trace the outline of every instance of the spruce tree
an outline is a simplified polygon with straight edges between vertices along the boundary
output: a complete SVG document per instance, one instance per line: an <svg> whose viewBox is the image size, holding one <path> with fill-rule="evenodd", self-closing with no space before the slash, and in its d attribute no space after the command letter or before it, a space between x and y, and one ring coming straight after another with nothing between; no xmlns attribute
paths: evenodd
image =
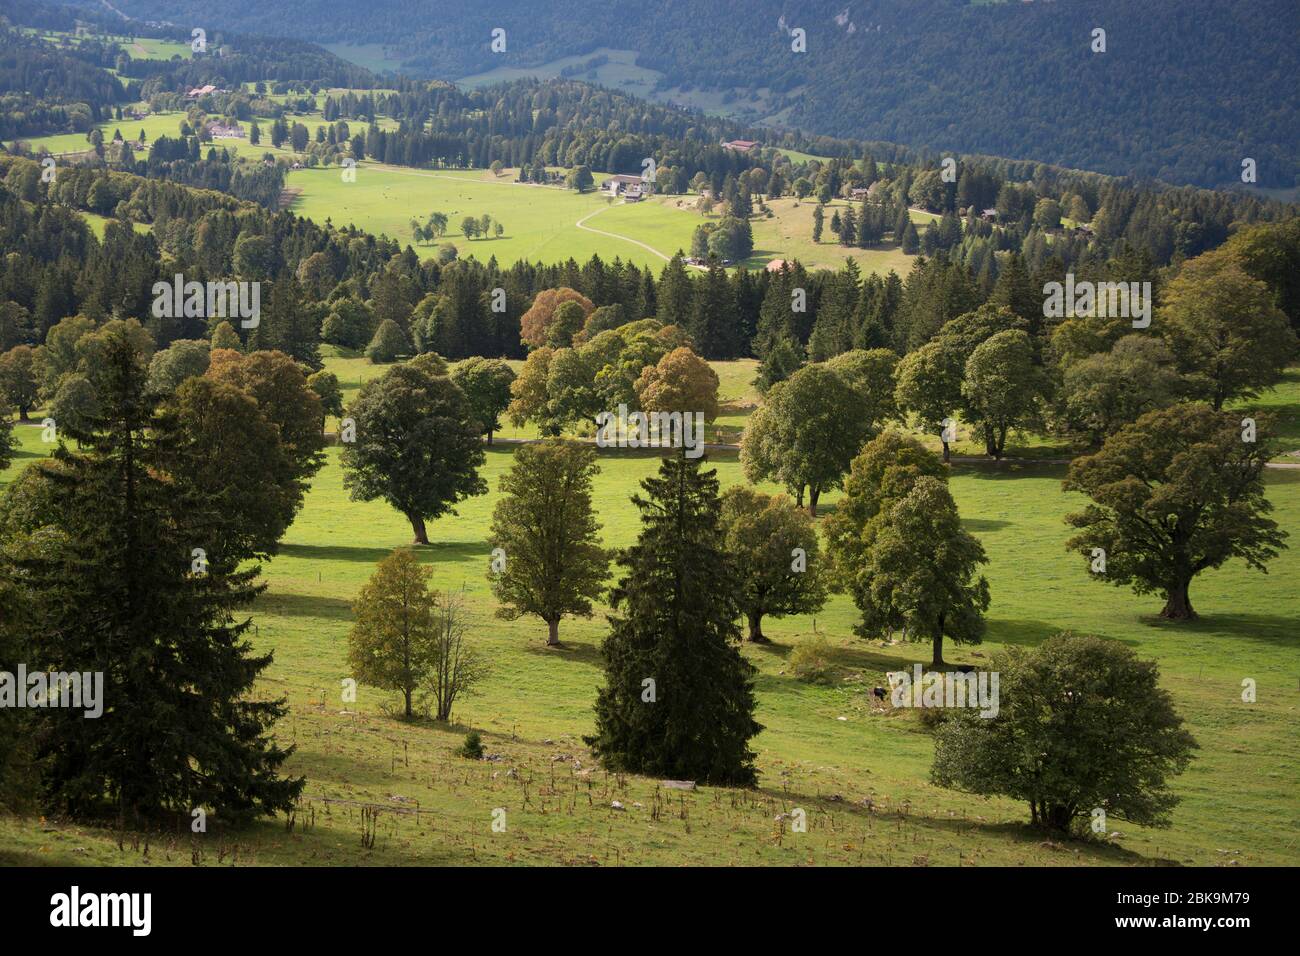
<svg viewBox="0 0 1300 956"><path fill-rule="evenodd" d="M611 630L602 645L607 680L596 701L597 731L585 741L610 769L725 785L753 785L757 778L748 741L763 728L754 721L753 667L738 653L740 611L735 594L735 575L720 526L721 503L716 471L701 471L703 459L665 458L657 475L641 482L647 496L631 499L643 515L639 541L619 557L626 574L612 594Z"/></svg>
<svg viewBox="0 0 1300 956"><path fill-rule="evenodd" d="M259 592L256 567L234 572L204 563L202 550L225 520L218 503L167 472L187 447L174 416L158 410L147 392L145 363L124 332L109 334L99 375L100 407L87 428L64 427L62 433L79 443L78 452L61 443L46 469L49 503L41 509L56 545L21 560L25 583L42 620L33 635L33 653L49 671L103 672L102 715L89 719L81 708L45 708L35 711L46 806L55 811L82 814L113 810L120 820L133 822L170 813L186 817L199 806L226 819L286 810L301 792L305 780L279 778L278 771L293 748L280 749L270 737L271 725L286 712L284 700L248 700L255 679L271 663L271 654L253 656L244 637L250 620L236 622L233 615Z"/></svg>

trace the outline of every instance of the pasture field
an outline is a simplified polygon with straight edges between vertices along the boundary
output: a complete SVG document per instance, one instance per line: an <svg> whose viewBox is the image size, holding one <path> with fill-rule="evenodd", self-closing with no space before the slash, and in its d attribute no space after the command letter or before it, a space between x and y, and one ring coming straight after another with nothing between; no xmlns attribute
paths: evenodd
<svg viewBox="0 0 1300 956"><path fill-rule="evenodd" d="M612 202L599 191L579 195L571 190L516 183L514 170L503 170L501 177L485 170L420 170L365 162L358 164L356 182L344 182L336 167L290 171L286 186L295 193L290 210L321 223L327 220L410 242L410 218L424 220L431 211L442 211L450 218L447 240L456 245L462 258L472 255L483 261L494 255L503 267L517 260L555 262L573 258L581 263L595 253L607 260L617 257L659 270L676 251L689 252L694 231L703 221L721 218L715 213L705 218L694 207L695 197L662 195L641 203ZM771 220L758 215L751 222L755 240L755 253L741 264L761 270L773 258L799 258L807 267L839 268L848 257L857 262L864 274L894 270L905 276L914 257L903 254L897 247L871 250L843 247L829 240L829 227L820 244L811 242L813 203L786 198L768 202L775 215ZM462 218L486 213L505 224L506 232L501 238L467 240L456 231ZM934 217L930 213L912 210L912 220L920 225ZM830 204L831 213L850 204L838 200ZM421 245L416 252L431 255L435 245Z"/></svg>
<svg viewBox="0 0 1300 956"><path fill-rule="evenodd" d="M106 144L111 142L116 131L120 131L124 139L134 143L143 129L147 144L152 144L160 135L175 138L179 135L180 123L186 119L184 111L166 111L151 114L141 119L108 120L95 125L102 132ZM262 128L261 142L254 147L246 138L213 140L203 145L202 151L205 155L209 147L225 148L233 155L241 155L256 160L269 153L277 157L291 158L297 155L287 142L278 148L272 146L269 128L274 118L258 116L256 120ZM47 149L54 154L86 152L91 147L86 133L66 133L19 139L34 150ZM321 111L288 114L285 120L291 124L298 122L307 127L314 142L317 127L326 126ZM396 122L386 116L377 119L380 128L389 129L396 128ZM250 122L240 122L247 133Z"/></svg>
<svg viewBox="0 0 1300 956"><path fill-rule="evenodd" d="M423 222L432 211L448 214L448 234L442 241L454 242L462 258L473 255L483 262L494 256L503 267L519 260L555 262L573 258L581 263L598 253L605 261L617 257L659 269L677 247L689 248L691 233L697 223L683 217L674 236L654 228L623 240L575 225L591 216L590 228L621 232L602 223L619 207L607 208L607 198L598 192L579 194L569 189L516 183L513 170L498 177L485 170L422 170L365 163L358 164L356 182L344 183L337 167L291 171L286 187L298 191L290 208L295 213L322 223L328 218L340 226L351 224L375 234L384 234L410 244L410 220L413 216ZM486 212L506 226L503 237L468 240L458 230L464 216L480 216ZM420 255L434 255L436 244L415 246ZM637 244L643 242L662 251L664 257Z"/></svg>
<svg viewBox="0 0 1300 956"><path fill-rule="evenodd" d="M860 640L851 633L856 611L845 595L834 596L821 614L764 621L772 646L742 648L757 668L759 789L707 788L685 792L661 788L657 780L605 775L580 741L591 729L607 609L561 625L562 649L548 651L540 621L500 621L486 579L490 515L514 448L499 444L488 451L483 474L492 489L430 525L431 547L418 549L440 589L465 590L474 640L496 668L480 693L457 704L454 726L396 721L385 713L396 697L362 685L356 704L340 702L352 601L379 559L411 538L406 522L386 504L349 501L335 447L276 558L263 568L268 589L252 608L254 649L276 654L256 693L287 698L291 711L276 733L297 746L288 770L308 777L304 801L289 827L282 819L231 832L212 820L203 838L181 831L119 840L108 829L0 816L0 862L31 864L613 864L1086 865L1129 864L1280 865L1300 862L1294 794L1300 779L1300 695L1297 691L1300 612L1300 470L1271 470L1266 477L1276 521L1293 532L1291 546L1261 575L1235 563L1196 578L1191 595L1202 620L1178 627L1157 620L1160 600L1090 581L1082 559L1063 550L1069 531L1061 518L1083 500L1060 490L1061 465L956 465L950 481L966 527L984 543L992 600L984 645L947 648L949 661L980 664L1002 645L1032 645L1065 628L1119 640L1160 664L1162 680L1201 746L1194 763L1173 785L1183 800L1168 831L1111 823L1120 835L1107 842L1055 843L1026 826L1027 808L1009 800L970 798L928 784L932 740L911 711L873 714L867 693L890 670L929 660L929 645ZM633 542L640 519L627 498L656 466L654 454L604 452L594 497L606 546ZM814 631L832 641L838 673L829 687L800 682L789 671L788 653ZM21 452L0 483L49 450L36 426L17 426ZM480 730L493 760L470 762L452 754L470 728ZM724 396L746 397L751 367L721 365ZM709 456L724 488L744 480L734 453ZM380 806L375 846L362 847L361 804ZM809 831L796 835L773 818L797 806L808 811ZM356 386L366 360L331 356L328 364ZM1240 701L1245 677L1258 683L1258 703ZM491 831L492 812L506 809L507 831ZM825 498L822 516L832 512L839 495Z"/></svg>
<svg viewBox="0 0 1300 956"><path fill-rule="evenodd" d="M192 51L188 43L145 37L129 37L121 35L95 35L83 37L60 31L40 32L41 38L55 46L65 42L78 46L85 39L117 42L132 59L168 60L176 56L186 59L191 59ZM21 32L34 34L39 31L27 28L20 28Z"/></svg>

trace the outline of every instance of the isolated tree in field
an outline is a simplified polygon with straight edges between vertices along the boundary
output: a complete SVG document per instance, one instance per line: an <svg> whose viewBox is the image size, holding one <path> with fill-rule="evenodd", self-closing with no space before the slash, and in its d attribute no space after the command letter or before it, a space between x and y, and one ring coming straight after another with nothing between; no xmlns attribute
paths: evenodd
<svg viewBox="0 0 1300 956"><path fill-rule="evenodd" d="M594 178L589 167L585 165L579 165L570 170L566 177L566 186L581 193L591 189L594 185Z"/></svg>
<svg viewBox="0 0 1300 956"><path fill-rule="evenodd" d="M480 226L479 221L476 217L470 216L465 216L462 220L460 229L468 241L469 240L480 234Z"/></svg>
<svg viewBox="0 0 1300 956"><path fill-rule="evenodd" d="M442 237L446 234L449 223L447 215L441 212L432 212L429 215L425 225L425 234L431 241Z"/></svg>
<svg viewBox="0 0 1300 956"><path fill-rule="evenodd" d="M450 722L454 704L458 699L473 694L478 686L492 671L488 659L466 641L469 625L462 595L444 592L437 596L433 614L432 668L426 686L434 706L435 719L442 722Z"/></svg>
<svg viewBox="0 0 1300 956"><path fill-rule="evenodd" d="M855 629L863 637L876 637L902 630L907 637L932 641L932 668L944 668L943 641L948 638L960 644L981 642L984 629L983 613L990 603L987 581L977 574L979 565L988 562L981 544L961 527L957 507L943 479L923 474L910 481L896 472L891 478L903 478L908 490L903 494L883 499L879 512L867 522L856 540L850 539L849 553L856 552L858 563L848 566L844 547L835 552L835 566L863 617Z"/></svg>
<svg viewBox="0 0 1300 956"><path fill-rule="evenodd" d="M1216 412L1206 405L1186 403L1150 412L1110 436L1096 454L1073 459L1062 487L1088 495L1093 500L1083 511L1067 516L1066 521L1081 531L1066 544L1095 567L1100 548L1105 570L1093 576L1106 583L1131 586L1138 594L1159 593L1166 599L1160 616L1179 621L1196 619L1189 595L1190 582L1200 571L1219 567L1232 558L1242 558L1248 566L1263 571L1267 562L1276 557L1287 536L1268 515L1273 508L1265 493L1263 470L1273 452L1273 443L1262 438L1248 441L1241 413Z"/></svg>
<svg viewBox="0 0 1300 956"><path fill-rule="evenodd" d="M741 442L741 460L747 480L753 483L770 479L781 483L803 504L804 489L808 490L809 511L814 517L821 492L838 486L858 449L869 434L870 422L864 422L856 412L856 395L843 379L824 365L814 364L800 369L786 381L773 386L764 405L751 415Z"/></svg>
<svg viewBox="0 0 1300 956"><path fill-rule="evenodd" d="M1169 827L1171 812L1180 800L1169 787L1169 778L1187 769L1197 745L1174 708L1170 694L1160 686L1156 663L1142 660L1119 641L1060 633L1029 651L1015 646L993 656L989 668L1000 675L998 715L984 719L977 710L959 708L938 727L931 780L937 785L987 797L996 795L1029 802L1032 824L1065 833L1100 807L1107 817L1145 826Z"/></svg>
<svg viewBox="0 0 1300 956"><path fill-rule="evenodd" d="M63 435L78 442L78 452L61 443L47 467L49 503L42 511L54 534L20 561L22 583L41 615L43 625L33 632L32 655L53 671L103 671L103 716L87 720L77 708L44 708L33 712L46 807L76 816L110 810L129 823L204 807L227 819L289 809L305 782L277 776L289 752L273 743L273 725L285 712L284 700L255 700L251 695L256 678L271 663L271 655L253 656L244 637L250 622L233 623L233 616L257 594L256 567L227 574L215 566L196 572L191 550L210 537L219 504L173 474L177 454L186 454L172 416L158 413L146 390L146 361L120 329L109 335L98 380L101 411L88 431L62 426Z"/></svg>
<svg viewBox="0 0 1300 956"><path fill-rule="evenodd" d="M862 535L868 523L888 505L907 494L920 477L933 477L946 482L949 469L937 457L912 436L896 430L887 430L866 443L852 461L849 474L844 482L844 495L833 514L822 524L829 548L829 555L838 573L850 572L861 564Z"/></svg>
<svg viewBox="0 0 1300 956"><path fill-rule="evenodd" d="M423 567L410 549L396 549L379 564L367 583L363 585L353 606L355 621L348 635L348 664L356 682L403 694L405 719L414 718L415 694L431 679L434 669L438 628L435 622L436 596L427 588L432 569Z"/></svg>
<svg viewBox="0 0 1300 956"><path fill-rule="evenodd" d="M1045 389L1044 376L1034 361L1033 348L1028 335L1024 331L1015 330L998 333L975 349L966 364L962 392L966 414L971 423L983 431L987 454L999 460L1005 451L1007 435L1011 429L1027 427L1040 420L1039 402Z"/></svg>
<svg viewBox="0 0 1300 956"><path fill-rule="evenodd" d="M753 667L738 653L740 609L734 597L734 572L719 523L721 506L715 471L702 472L700 459L664 458L656 475L641 482L646 495L631 499L642 514L642 528L636 543L618 558L626 573L611 596L611 629L602 646L606 680L596 700L596 733L584 740L610 770L727 785L753 785L756 774L748 741L763 728L754 720Z"/></svg>
<svg viewBox="0 0 1300 956"><path fill-rule="evenodd" d="M958 363L956 352L938 340L933 340L904 357L897 366L895 397L897 404L902 411L914 414L919 425L930 433L938 435L942 443L944 463L950 460L950 426L955 420L954 416L961 403L962 366Z"/></svg>
<svg viewBox="0 0 1300 956"><path fill-rule="evenodd" d="M764 616L780 617L793 614L814 614L824 606L827 595L826 574L821 562L816 529L810 516L784 495L770 496L744 486L733 486L723 495L720 520L726 551L735 562L737 602L748 626L748 640L757 643L768 643L760 625Z"/></svg>
<svg viewBox="0 0 1300 956"><path fill-rule="evenodd" d="M548 626L547 646L559 646L558 625L564 614L591 617L592 602L604 594L610 556L599 544L599 527L592 509L592 479L599 470L593 447L558 440L518 447L512 468L500 480L502 496L494 508L489 544L497 553L488 580L501 605L496 614L509 621L530 613L541 618ZM496 558L504 558L504 567L497 566Z"/></svg>
<svg viewBox="0 0 1300 956"><path fill-rule="evenodd" d="M37 375L34 350L28 345L17 345L0 356L0 403L4 403L17 410L20 421L29 421L29 411L37 404L39 396L39 381Z"/></svg>
<svg viewBox="0 0 1300 956"><path fill-rule="evenodd" d="M1178 276L1168 284L1153 322L1168 342L1195 395L1209 402L1216 411L1235 398L1252 398L1277 381L1296 350L1296 338L1284 313L1275 305L1273 294L1265 283L1249 276L1234 258L1223 255L1208 255L1187 261Z"/></svg>
<svg viewBox="0 0 1300 956"><path fill-rule="evenodd" d="M473 357L458 363L453 370L451 376L452 380L464 393L476 420L487 437L489 446L492 442L493 433L500 428L500 416L511 402L511 386L516 377L512 369L502 360Z"/></svg>
<svg viewBox="0 0 1300 956"><path fill-rule="evenodd" d="M365 353L372 363L379 364L391 363L402 355L410 354L412 349L408 336L398 323L390 318L380 324L366 348Z"/></svg>
<svg viewBox="0 0 1300 956"><path fill-rule="evenodd" d="M711 366L687 347L680 347L666 354L654 365L649 365L644 368L635 385L638 401L643 411L691 414L698 412L703 414L705 422L712 422L717 418L719 378Z"/></svg>
<svg viewBox="0 0 1300 956"><path fill-rule="evenodd" d="M354 500L370 501L381 497L405 516L413 528L415 544L428 544L426 522L454 510L453 505L468 497L484 493L488 488L478 472L485 459L478 423L463 393L447 376L431 375L412 363L391 367L384 376L366 382L346 412L356 423L356 441L345 445L341 456L345 485Z"/></svg>
<svg viewBox="0 0 1300 956"><path fill-rule="evenodd" d="M584 318L594 310L594 304L582 294L568 287L543 290L537 295L529 309L521 317L521 340L533 349L546 344L548 331L555 318L556 311L563 302L572 301L579 303L583 307Z"/></svg>

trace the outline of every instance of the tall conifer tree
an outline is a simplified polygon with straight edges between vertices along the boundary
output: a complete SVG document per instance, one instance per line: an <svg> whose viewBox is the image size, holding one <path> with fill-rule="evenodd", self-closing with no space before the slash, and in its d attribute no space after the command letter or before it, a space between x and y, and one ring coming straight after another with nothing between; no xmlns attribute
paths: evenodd
<svg viewBox="0 0 1300 956"><path fill-rule="evenodd" d="M754 720L753 668L736 649L741 637L733 571L720 527L721 504L716 470L701 471L702 459L665 458L657 475L641 482L647 496L631 499L643 515L639 540L618 559L627 572L610 598L619 616L610 617L611 629L602 646L607 680L596 701L597 731L586 741L610 769L720 784L753 785L756 775L748 741L762 729Z"/></svg>

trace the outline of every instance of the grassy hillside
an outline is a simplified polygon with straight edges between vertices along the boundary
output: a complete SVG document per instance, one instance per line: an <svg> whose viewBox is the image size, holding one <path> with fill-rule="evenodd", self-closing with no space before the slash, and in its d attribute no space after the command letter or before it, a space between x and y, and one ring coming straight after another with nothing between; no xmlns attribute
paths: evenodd
<svg viewBox="0 0 1300 956"><path fill-rule="evenodd" d="M951 661L979 663L1000 645L1032 645L1061 629L1105 635L1159 661L1162 679L1202 747L1190 770L1174 784L1184 799L1168 832L1113 824L1121 834L1112 844L1053 844L1025 826L1027 809L1007 800L980 800L934 788L927 781L933 742L911 712L872 713L867 692L889 670L928 659L928 645L861 641L851 635L855 608L839 595L818 616L764 622L774 645L742 651L758 668L759 790L665 791L655 780L605 775L580 743L591 730L605 615L561 624L562 650L546 650L540 621L498 621L485 577L489 557L485 536L500 476L513 459L510 446L489 450L484 474L493 490L430 526L431 547L419 549L439 588L465 589L476 641L496 665L482 693L459 704L453 727L402 723L384 714L395 698L362 686L356 705L340 701L352 600L378 560L411 537L404 520L385 504L349 501L335 448L265 577L271 587L253 609L255 649L276 655L257 693L287 696L291 710L278 735L298 747L289 768L308 777L306 797L290 828L280 819L231 834L214 821L207 836L165 835L125 842L94 828L0 816L0 863L246 864L539 863L563 864L804 863L857 865L1294 864L1300 860L1294 792L1300 777L1300 714L1296 709L1294 664L1300 645L1300 542L1260 575L1235 564L1197 578L1191 595L1203 619L1192 626L1170 626L1154 618L1161 602L1090 581L1079 559L1062 549L1069 531L1060 519L1081 501L1060 491L1061 467L956 466L951 483L967 527L987 548L993 601L985 645L950 649ZM639 523L628 497L657 463L652 455L604 453L595 498L607 546L631 544ZM827 688L796 681L787 664L792 647L816 631L837 647L838 680ZM1300 471L1272 471L1266 478L1282 527L1300 528ZM752 363L722 363L723 397L748 399ZM493 761L469 762L452 755L468 729L481 729ZM22 426L20 458L0 481L47 451L35 427ZM377 370L362 360L332 357L329 363L350 386ZM381 806L375 848L361 847L361 803ZM796 836L773 818L797 806L808 811L809 831ZM712 459L724 487L743 480L734 454ZM1258 681L1258 703L1240 702L1241 680ZM491 831L492 812L506 809L507 831Z"/></svg>

